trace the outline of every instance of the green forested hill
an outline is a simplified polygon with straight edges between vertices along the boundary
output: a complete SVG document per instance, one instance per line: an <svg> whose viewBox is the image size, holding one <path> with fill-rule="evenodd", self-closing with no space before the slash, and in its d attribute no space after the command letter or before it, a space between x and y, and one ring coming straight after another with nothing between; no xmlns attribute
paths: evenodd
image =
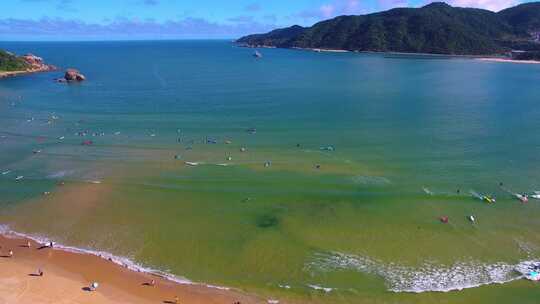
<svg viewBox="0 0 540 304"><path fill-rule="evenodd" d="M540 31L540 2L532 2L523 4L507 9L501 11L497 14L500 16L506 21L520 31L525 31L529 32L534 31Z"/></svg>
<svg viewBox="0 0 540 304"><path fill-rule="evenodd" d="M22 59L14 55L3 50L0 50L0 71L18 71L25 70L29 67L27 63Z"/></svg>
<svg viewBox="0 0 540 304"><path fill-rule="evenodd" d="M540 13L540 3L531 3L504 10L499 13L478 9L453 7L445 3L438 2L419 8L398 8L373 14L354 16L342 16L321 22L307 28L297 26L273 31L267 34L252 35L241 38L236 42L250 45L265 46L310 48L339 49L363 51L381 51L475 55L480 55L501 53L508 49L508 46L518 42L526 42L531 39L528 32L538 26L538 17Z"/></svg>

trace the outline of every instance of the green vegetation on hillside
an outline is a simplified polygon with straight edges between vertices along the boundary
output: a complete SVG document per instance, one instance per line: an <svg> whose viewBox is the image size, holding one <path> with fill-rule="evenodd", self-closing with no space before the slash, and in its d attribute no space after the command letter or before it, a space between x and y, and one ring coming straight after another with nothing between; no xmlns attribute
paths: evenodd
<svg viewBox="0 0 540 304"><path fill-rule="evenodd" d="M540 61L540 51L531 51L529 52L521 53L514 56L514 59L519 60L531 60Z"/></svg>
<svg viewBox="0 0 540 304"><path fill-rule="evenodd" d="M531 38L530 32L540 27L537 20L540 15L540 3L532 3L521 5L496 13L487 10L455 7L440 2L430 4L421 8L399 8L372 14L356 16L341 16L315 24L311 27L305 28L298 26L276 30L266 34L251 35L241 38L236 42L256 46L265 46L334 49L341 49L359 51L433 53L463 55L482 55L503 53L516 43L528 43Z"/></svg>
<svg viewBox="0 0 540 304"><path fill-rule="evenodd" d="M540 31L540 2L534 2L530 3L527 3L503 10L498 13L501 17L516 28L521 31L525 31L529 32L534 31Z"/></svg>
<svg viewBox="0 0 540 304"><path fill-rule="evenodd" d="M3 50L0 50L0 71L20 71L25 70L30 66L24 60L20 58L15 55L10 53Z"/></svg>

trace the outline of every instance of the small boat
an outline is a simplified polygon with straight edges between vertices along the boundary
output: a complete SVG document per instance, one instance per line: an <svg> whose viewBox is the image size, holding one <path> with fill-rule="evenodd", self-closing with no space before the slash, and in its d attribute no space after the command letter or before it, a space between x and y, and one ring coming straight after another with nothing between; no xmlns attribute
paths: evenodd
<svg viewBox="0 0 540 304"><path fill-rule="evenodd" d="M18 176L14 179L17 181L21 180L25 177L21 175L22 176Z"/></svg>
<svg viewBox="0 0 540 304"><path fill-rule="evenodd" d="M485 195L481 198L488 203L495 203L496 201L496 199L490 196Z"/></svg>
<svg viewBox="0 0 540 304"><path fill-rule="evenodd" d="M5 175L6 175L12 172L9 170L5 170L7 171L4 171L0 174Z"/></svg>
<svg viewBox="0 0 540 304"><path fill-rule="evenodd" d="M527 203L528 201L528 196L525 194L519 194L517 193L513 195L517 198L517 199L523 203Z"/></svg>
<svg viewBox="0 0 540 304"><path fill-rule="evenodd" d="M59 138L58 136L58 140L62 140L66 138L64 136L60 136Z"/></svg>
<svg viewBox="0 0 540 304"><path fill-rule="evenodd" d="M320 147L321 152L322 151L326 151L331 152L335 151L335 147L331 145L327 146L324 146Z"/></svg>
<svg viewBox="0 0 540 304"><path fill-rule="evenodd" d="M531 270L530 272L525 274L525 278L528 280L533 281L540 281L540 272L539 272L535 270Z"/></svg>
<svg viewBox="0 0 540 304"><path fill-rule="evenodd" d="M263 56L260 52L256 50L253 55L255 58L262 58Z"/></svg>
<svg viewBox="0 0 540 304"><path fill-rule="evenodd" d="M496 202L495 198L492 197L487 195L481 195L476 192L471 190L470 192L472 196L482 201L484 201L488 203L494 203Z"/></svg>
<svg viewBox="0 0 540 304"><path fill-rule="evenodd" d="M33 154L38 154L42 152L42 150L33 150Z"/></svg>
<svg viewBox="0 0 540 304"><path fill-rule="evenodd" d="M189 166L197 166L200 164L197 162L187 162L186 160L185 164Z"/></svg>
<svg viewBox="0 0 540 304"><path fill-rule="evenodd" d="M425 187L422 188L422 189L427 195L431 195L432 197L433 193L432 191Z"/></svg>
<svg viewBox="0 0 540 304"><path fill-rule="evenodd" d="M101 184L102 182L98 180L91 180L93 181L89 181L89 183L96 184Z"/></svg>
<svg viewBox="0 0 540 304"><path fill-rule="evenodd" d="M472 215L470 215L467 217L468 219L471 223L475 223L476 221L475 217Z"/></svg>
<svg viewBox="0 0 540 304"><path fill-rule="evenodd" d="M255 134L257 132L256 128L249 128L245 131L251 134Z"/></svg>

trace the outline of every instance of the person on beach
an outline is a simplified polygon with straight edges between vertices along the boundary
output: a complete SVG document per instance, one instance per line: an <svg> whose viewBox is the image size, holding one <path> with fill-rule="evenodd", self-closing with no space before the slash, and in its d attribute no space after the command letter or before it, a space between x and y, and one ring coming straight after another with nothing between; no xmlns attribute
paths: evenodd
<svg viewBox="0 0 540 304"><path fill-rule="evenodd" d="M13 251L11 250L9 250L8 255L10 258L13 257Z"/></svg>
<svg viewBox="0 0 540 304"><path fill-rule="evenodd" d="M27 247L26 245L27 248L31 248L31 244L29 240L27 243Z"/></svg>
<svg viewBox="0 0 540 304"><path fill-rule="evenodd" d="M44 274L41 268L40 267L37 271L38 276L42 277Z"/></svg>
<svg viewBox="0 0 540 304"><path fill-rule="evenodd" d="M175 304L179 304L179 297L177 296L175 296L174 301Z"/></svg>

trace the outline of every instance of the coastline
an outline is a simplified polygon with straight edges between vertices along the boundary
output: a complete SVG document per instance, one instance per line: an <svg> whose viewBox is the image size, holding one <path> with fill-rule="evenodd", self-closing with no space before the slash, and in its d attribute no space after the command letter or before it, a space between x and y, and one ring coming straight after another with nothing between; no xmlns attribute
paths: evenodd
<svg viewBox="0 0 540 304"><path fill-rule="evenodd" d="M292 47L288 48L281 48L286 49L294 50L315 52L320 53L324 52L331 53L353 53L376 54L380 54L390 56L425 56L426 58L435 57L459 58L466 59L470 59L484 61L498 62L509 63L532 64L540 64L540 61L528 60L522 60L508 59L494 56L494 57L487 56L469 55L440 54L436 53L417 53L397 52L387 51L389 52L367 51L357 51L338 49L309 48L308 48ZM274 49L279 47L271 46L259 46L243 44L236 44L241 47L251 48Z"/></svg>
<svg viewBox="0 0 540 304"><path fill-rule="evenodd" d="M485 57L482 57L478 58L474 58L477 59L475 60L492 62L509 63L528 64L540 64L540 61L528 60L516 60L512 59L496 58Z"/></svg>
<svg viewBox="0 0 540 304"><path fill-rule="evenodd" d="M187 281L177 282L163 275L132 268L125 264L121 266L114 258L72 250L68 247L55 246L55 248L44 247L42 243L14 232L3 232L0 237L0 302L9 303L29 303L33 302L48 303L56 303L62 300L72 299L70 303L96 303L100 304L117 303L174 303L175 297L180 299L179 303L196 303L229 304L237 302L244 303L267 303L262 299L231 289L200 284ZM94 292L87 291L87 287L94 281L99 282L99 288ZM36 275L38 269L42 269L44 273L43 278ZM155 286L144 285L154 279ZM8 256L9 249L13 251L13 257ZM30 242L30 249L25 245Z"/></svg>
<svg viewBox="0 0 540 304"><path fill-rule="evenodd" d="M27 75L31 74L49 72L57 70L55 67L50 66L46 66L41 68L24 70L20 71L0 71L0 79L12 77Z"/></svg>

